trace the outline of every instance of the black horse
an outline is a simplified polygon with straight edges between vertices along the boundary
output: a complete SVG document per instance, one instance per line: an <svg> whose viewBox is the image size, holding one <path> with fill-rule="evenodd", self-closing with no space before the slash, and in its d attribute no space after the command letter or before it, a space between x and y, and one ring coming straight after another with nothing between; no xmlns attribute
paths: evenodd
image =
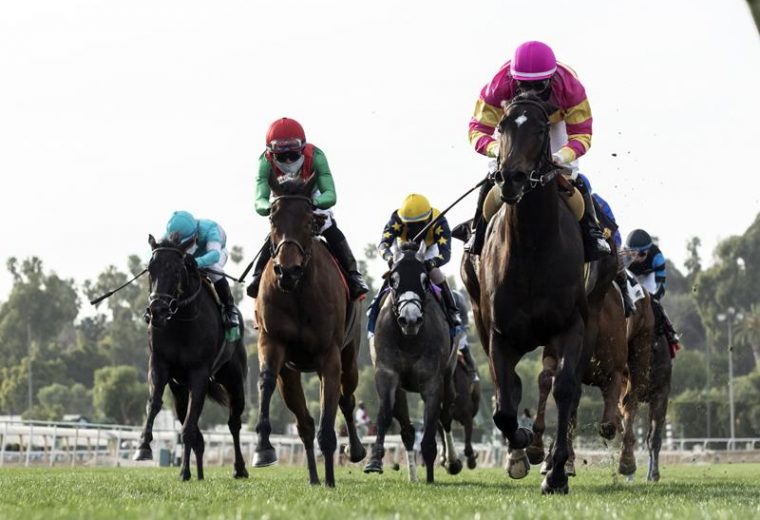
<svg viewBox="0 0 760 520"><path fill-rule="evenodd" d="M225 328L219 307L212 293L210 284L205 282L193 258L171 237L159 243L149 235L152 255L148 268L150 277L150 296L146 316L149 326L149 346L150 352L149 371L150 397L147 407L147 419L134 460L150 460L153 422L162 405L162 396L167 383L173 395L177 416L182 423L183 459L180 475L183 481L191 478L189 463L191 449L195 452L198 480L203 479L203 463L204 441L198 422L206 396L230 408L228 425L234 441L235 459L233 477L248 478L239 440L242 413L245 405L244 384L247 371L247 361L243 338L242 316L240 322L240 338L232 342L225 341Z"/></svg>
<svg viewBox="0 0 760 520"><path fill-rule="evenodd" d="M568 492L568 480L564 465L568 458L568 427L581 397L581 378L587 366L596 341L598 313L605 293L615 274L616 259L611 256L597 262L595 283L588 297L584 279L584 249L580 226L561 196L557 176L562 172L551 163L549 128L549 115L557 109L531 94L518 96L506 107L504 116L499 123L499 161L496 179L502 204L490 223L478 267L470 256L465 254L463 269L464 280L473 301L476 324L489 355L491 373L497 390L497 406L493 417L496 425L508 439L513 458L519 457L527 471L528 461L523 449L532 441L532 431L518 427L517 415L521 396L521 381L514 369L522 356L540 346L552 345L558 355L560 369L554 382L553 394L558 408L558 428L549 470L542 484L543 493Z"/></svg>
<svg viewBox="0 0 760 520"><path fill-rule="evenodd" d="M390 274L390 292L379 313L371 353L375 369L375 385L381 400L377 420L377 436L370 460L364 469L365 473L383 472L384 438L394 416L400 422L402 440L407 452L410 481L417 481L414 453L415 430L410 423L405 392L418 392L424 401L424 422L421 453L426 466L428 484L434 482L434 465L436 454L436 432L440 420L446 432L450 432L451 414L454 392L452 378L455 360L455 351L451 345L448 322L443 310L431 292L430 281L424 263L425 244L410 243L402 244L401 251L396 254ZM454 456L448 471L455 474L462 470L461 462ZM453 453L453 446L447 446L447 453Z"/></svg>

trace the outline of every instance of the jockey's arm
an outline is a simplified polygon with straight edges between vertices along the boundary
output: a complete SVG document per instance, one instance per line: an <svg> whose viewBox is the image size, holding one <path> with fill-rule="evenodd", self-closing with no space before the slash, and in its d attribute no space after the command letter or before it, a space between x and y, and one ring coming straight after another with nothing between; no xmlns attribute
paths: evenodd
<svg viewBox="0 0 760 520"><path fill-rule="evenodd" d="M385 226L383 230L382 236L377 248L379 254L384 260L388 260L387 256L392 254L392 247L396 239L401 233L403 229L403 224L400 219L397 211L394 211Z"/></svg>
<svg viewBox="0 0 760 520"><path fill-rule="evenodd" d="M438 249L438 253L434 258L437 267L441 267L449 262L451 257L451 231L446 218L442 217L435 225L433 234L434 242Z"/></svg>
<svg viewBox="0 0 760 520"><path fill-rule="evenodd" d="M513 94L507 71L507 64L504 64L490 82L482 88L474 109L469 125L468 137L471 144L477 152L483 155L494 158L498 156L498 143L493 136L496 128L503 114L501 107L502 101L511 99Z"/></svg>
<svg viewBox="0 0 760 520"><path fill-rule="evenodd" d="M262 154L259 161L259 168L256 181L256 188L255 211L262 216L267 216L270 212L270 203L269 199L271 192L268 182L269 176L271 171L271 167L266 159L265 155Z"/></svg>
<svg viewBox="0 0 760 520"><path fill-rule="evenodd" d="M202 255L195 258L197 265L202 268L211 266L219 262L221 255L222 243L216 240L207 242L206 247L206 252Z"/></svg>
<svg viewBox="0 0 760 520"><path fill-rule="evenodd" d="M666 288L666 279L667 275L666 268L666 261L664 255L660 252L652 259L652 266L655 276L655 281L657 288L654 297L659 300L664 296Z"/></svg>
<svg viewBox="0 0 760 520"><path fill-rule="evenodd" d="M565 123L568 142L554 154L561 157L563 163L569 163L585 154L591 146L593 120L590 105L583 86L569 67L559 64L560 70L553 81L558 81L562 87L555 90L559 96L559 104L564 115L563 119Z"/></svg>
<svg viewBox="0 0 760 520"><path fill-rule="evenodd" d="M334 182L326 157L322 151L315 147L313 154L313 167L317 177L317 187L320 193L314 200L315 206L320 209L328 209L336 204L337 198Z"/></svg>

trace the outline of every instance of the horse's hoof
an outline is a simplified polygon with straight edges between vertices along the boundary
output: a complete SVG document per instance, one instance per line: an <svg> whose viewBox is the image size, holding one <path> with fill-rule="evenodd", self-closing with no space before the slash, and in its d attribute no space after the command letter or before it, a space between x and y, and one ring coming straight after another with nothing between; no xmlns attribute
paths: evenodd
<svg viewBox="0 0 760 520"><path fill-rule="evenodd" d="M513 450L507 463L507 474L513 479L520 479L524 478L528 475L530 468L530 464L527 456L524 450Z"/></svg>
<svg viewBox="0 0 760 520"><path fill-rule="evenodd" d="M367 474L372 473L376 473L383 474L383 464L382 460L375 459L371 459L365 466L363 471Z"/></svg>
<svg viewBox="0 0 760 520"><path fill-rule="evenodd" d="M545 457L545 451L543 447L531 445L526 448L526 452L529 460L532 465L536 465L540 464L544 461Z"/></svg>
<svg viewBox="0 0 760 520"><path fill-rule="evenodd" d="M181 471L180 474L180 479L183 481L188 481L191 479L191 475L190 471Z"/></svg>
<svg viewBox="0 0 760 520"><path fill-rule="evenodd" d="M393 463L392 468L395 471L399 471L400 469L400 464L398 463Z"/></svg>
<svg viewBox="0 0 760 520"><path fill-rule="evenodd" d="M276 452L274 448L267 448L260 451L255 452L252 465L256 468L261 468L270 466L274 465L277 461L277 457Z"/></svg>
<svg viewBox="0 0 760 520"><path fill-rule="evenodd" d="M152 454L152 450L149 448L141 448L136 451L133 457L133 461L144 461L153 460Z"/></svg>
<svg viewBox="0 0 760 520"><path fill-rule="evenodd" d="M541 487L542 494L546 495L549 494L568 494L569 490L568 484L566 479L563 485L556 486L552 486L549 482L549 476L547 475L542 482Z"/></svg>
<svg viewBox="0 0 760 520"><path fill-rule="evenodd" d="M472 457L467 457L467 465L468 469L473 470L477 467L477 457L475 456L470 456Z"/></svg>
<svg viewBox="0 0 760 520"><path fill-rule="evenodd" d="M455 461L450 462L446 468L448 473L451 475L456 475L458 474L462 471L463 467L461 460L457 459L453 460Z"/></svg>
<svg viewBox="0 0 760 520"><path fill-rule="evenodd" d="M633 457L621 457L618 470L620 474L626 476L635 474L637 468L635 458Z"/></svg>
<svg viewBox="0 0 760 520"><path fill-rule="evenodd" d="M361 462L366 456L366 449L362 444L358 444L358 446L350 448L349 458L350 462L355 463Z"/></svg>
<svg viewBox="0 0 760 520"><path fill-rule="evenodd" d="M565 465L565 473L566 473L568 477L575 477L576 475L576 471L574 463L574 461L568 460Z"/></svg>
<svg viewBox="0 0 760 520"><path fill-rule="evenodd" d="M653 473L648 475L647 480L651 482L659 482L660 478L660 474L658 473Z"/></svg>
<svg viewBox="0 0 760 520"><path fill-rule="evenodd" d="M245 467L238 469L236 468L233 473L233 478L238 479L245 479L249 478L249 475Z"/></svg>
<svg viewBox="0 0 760 520"><path fill-rule="evenodd" d="M606 422L608 423L603 423L599 425L598 430L599 435L606 440L610 440L614 439L616 433L616 429L615 424L611 422Z"/></svg>

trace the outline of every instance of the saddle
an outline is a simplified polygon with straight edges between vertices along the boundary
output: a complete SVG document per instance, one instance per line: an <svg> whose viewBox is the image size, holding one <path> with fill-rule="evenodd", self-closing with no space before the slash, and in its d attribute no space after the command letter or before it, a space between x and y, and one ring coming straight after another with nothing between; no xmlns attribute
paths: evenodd
<svg viewBox="0 0 760 520"><path fill-rule="evenodd" d="M563 174L556 177L560 191L560 195L577 220L580 221L585 211L585 203L581 194ZM494 184L485 199L483 205L483 217L488 223L503 203L501 197L501 189L498 184Z"/></svg>

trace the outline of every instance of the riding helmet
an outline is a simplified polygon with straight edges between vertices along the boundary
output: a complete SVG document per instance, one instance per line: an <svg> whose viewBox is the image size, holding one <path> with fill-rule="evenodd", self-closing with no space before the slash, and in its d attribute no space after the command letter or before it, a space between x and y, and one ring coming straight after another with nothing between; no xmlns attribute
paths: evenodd
<svg viewBox="0 0 760 520"><path fill-rule="evenodd" d="M635 229L626 237L626 248L639 251L647 251L652 245L652 238L644 229Z"/></svg>
<svg viewBox="0 0 760 520"><path fill-rule="evenodd" d="M429 218L432 213L432 209L428 200L425 196L418 194L410 194L405 199L398 211L399 218L406 223L420 222Z"/></svg>
<svg viewBox="0 0 760 520"><path fill-rule="evenodd" d="M544 80L552 77L557 68L557 62L554 53L550 47L544 43L537 41L528 41L517 47L511 65L511 73L513 78L519 81L535 81Z"/></svg>
<svg viewBox="0 0 760 520"><path fill-rule="evenodd" d="M179 234L181 244L195 237L196 233L197 233L198 223L191 213L184 211L175 211L167 224L166 232L166 236L169 236L174 233Z"/></svg>
<svg viewBox="0 0 760 520"><path fill-rule="evenodd" d="M273 122L268 129L266 136L266 146L268 151L274 153L303 150L306 143L305 133L302 125L293 119L283 117Z"/></svg>

